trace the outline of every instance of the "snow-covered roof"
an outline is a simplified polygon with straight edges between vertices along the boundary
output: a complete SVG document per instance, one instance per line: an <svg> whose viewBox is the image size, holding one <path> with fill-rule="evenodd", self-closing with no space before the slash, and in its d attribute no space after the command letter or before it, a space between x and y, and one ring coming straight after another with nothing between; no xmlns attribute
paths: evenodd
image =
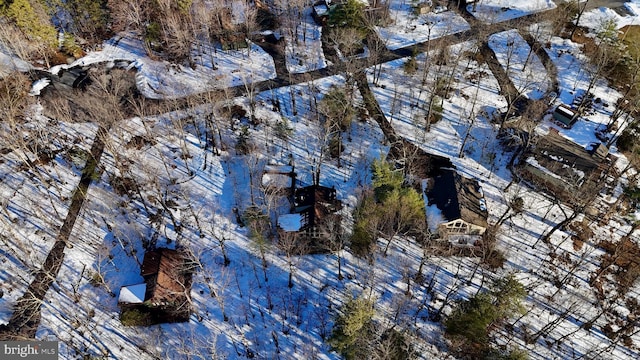
<svg viewBox="0 0 640 360"><path fill-rule="evenodd" d="M319 5L314 5L314 7L313 7L317 15L318 16L322 16L327 14L329 10L327 5L325 4L317 4Z"/></svg>
<svg viewBox="0 0 640 360"><path fill-rule="evenodd" d="M283 214L278 217L278 225L282 230L291 232L295 231L299 231L302 227L302 216L298 212L293 214Z"/></svg>
<svg viewBox="0 0 640 360"><path fill-rule="evenodd" d="M146 290L146 283L142 283L140 284L125 286L121 287L120 294L118 300L119 303L138 304L143 303L144 301Z"/></svg>

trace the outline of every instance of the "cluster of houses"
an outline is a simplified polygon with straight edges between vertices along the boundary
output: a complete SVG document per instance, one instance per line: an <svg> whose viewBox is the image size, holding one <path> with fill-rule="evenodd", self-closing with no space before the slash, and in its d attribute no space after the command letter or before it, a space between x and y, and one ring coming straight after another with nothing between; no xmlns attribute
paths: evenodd
<svg viewBox="0 0 640 360"><path fill-rule="evenodd" d="M451 246L475 246L487 229L487 220L488 214L482 188L477 180L465 177L450 168L440 168L431 172L433 176L425 180L425 207L435 205L442 215L438 220L436 237L448 242ZM341 201L336 198L336 189L318 185L312 185L299 188L295 188L295 173L287 166L277 167L271 166L264 172L270 184L287 184L291 181L292 206L289 213L279 215L277 221L279 231L286 233L296 233L308 252L325 252L332 248L327 242L339 226L341 217L337 214L342 208ZM287 175L291 180L282 179L275 181L273 174Z"/></svg>
<svg viewBox="0 0 640 360"><path fill-rule="evenodd" d="M554 127L547 134L538 138L534 145L524 151L520 160L513 169L515 174L540 189L550 193L558 198L567 199L569 194L575 194L588 182L600 179L616 160L609 152L607 147L600 143L591 144L586 148L562 136ZM437 231L434 237L450 247L476 247L488 228L488 212L482 188L477 180L460 175L446 158L438 160L434 158L427 173L420 176L427 178L422 181L426 208L436 208L440 216L426 219L436 224L428 224ZM299 187L293 165L267 165L264 170L262 178L262 187L274 189L289 200L289 212L277 215L277 227L280 234L294 234L306 253L328 252L335 249L328 243L340 227L342 203L337 197L336 189L316 184ZM133 310L149 315L149 323L187 321L190 315L189 301L192 272L189 268L189 258L179 251L165 248L146 251L141 268L142 283L121 287L118 303L124 313ZM560 105L552 112L553 121L564 127L571 127L578 117L573 109ZM425 153L427 159L436 157Z"/></svg>

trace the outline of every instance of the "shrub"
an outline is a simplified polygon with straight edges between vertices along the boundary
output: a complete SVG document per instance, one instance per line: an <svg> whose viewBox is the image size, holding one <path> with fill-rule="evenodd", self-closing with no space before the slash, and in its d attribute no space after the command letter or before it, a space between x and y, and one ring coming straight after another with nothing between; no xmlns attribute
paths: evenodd
<svg viewBox="0 0 640 360"><path fill-rule="evenodd" d="M128 310L123 310L120 316L120 320L123 325L128 326L148 326L152 324L151 317L149 313L141 311L137 309L126 309Z"/></svg>
<svg viewBox="0 0 640 360"><path fill-rule="evenodd" d="M350 248L355 256L362 257L366 257L371 253L375 239L374 238L369 231L367 231L363 221L361 220L355 224L353 232L350 239Z"/></svg>
<svg viewBox="0 0 640 360"><path fill-rule="evenodd" d="M240 131L237 137L235 148L238 155L246 155L252 152L256 148L250 138L249 127L245 125L240 127Z"/></svg>
<svg viewBox="0 0 640 360"><path fill-rule="evenodd" d="M364 4L358 0L347 0L346 2L336 5L329 13L328 24L332 26L356 28L366 33L366 27L364 17Z"/></svg>
<svg viewBox="0 0 640 360"><path fill-rule="evenodd" d="M378 355L380 359L399 360L407 360L416 358L416 353L411 343L405 334L392 328L383 333L376 348Z"/></svg>
<svg viewBox="0 0 640 360"><path fill-rule="evenodd" d="M403 65L403 68L406 74L410 75L414 74L418 70L418 66L416 58L413 54Z"/></svg>
<svg viewBox="0 0 640 360"><path fill-rule="evenodd" d="M285 141L289 139L293 134L294 129L290 126L289 122L284 116L281 120L276 123L274 127L275 136Z"/></svg>

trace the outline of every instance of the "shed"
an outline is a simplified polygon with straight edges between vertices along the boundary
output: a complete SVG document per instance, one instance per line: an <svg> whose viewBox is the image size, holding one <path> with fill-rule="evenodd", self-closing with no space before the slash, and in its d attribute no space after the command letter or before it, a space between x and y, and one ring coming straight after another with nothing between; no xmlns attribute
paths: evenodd
<svg viewBox="0 0 640 360"><path fill-rule="evenodd" d="M189 302L192 272L188 266L188 258L181 251L165 248L146 251L141 268L141 274L144 279L144 283L121 287L118 303L122 310L123 315L130 310L135 310L144 314L146 319L142 325L147 325L158 323L187 321L190 315L190 309Z"/></svg>
<svg viewBox="0 0 640 360"><path fill-rule="evenodd" d="M563 104L557 106L553 113L553 119L557 122L562 126L566 128L569 128L577 121L578 115L575 111L568 106Z"/></svg>

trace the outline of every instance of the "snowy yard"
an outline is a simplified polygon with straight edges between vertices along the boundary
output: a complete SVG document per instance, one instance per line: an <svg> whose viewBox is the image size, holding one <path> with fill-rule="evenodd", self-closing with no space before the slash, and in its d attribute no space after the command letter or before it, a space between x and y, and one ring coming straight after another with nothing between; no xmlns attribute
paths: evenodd
<svg viewBox="0 0 640 360"><path fill-rule="evenodd" d="M91 52L68 66L64 65L63 68L121 61L131 62L131 66L137 70L136 78L138 90L146 97L156 99L179 98L212 90L244 85L275 78L276 74L273 59L258 46L250 42L248 48L237 50L222 50L209 44L202 44L194 47L192 55L195 67L186 66L153 59L149 57L141 40L133 35L125 33L117 36L106 42L100 51ZM53 67L50 72L56 73L60 67Z"/></svg>
<svg viewBox="0 0 640 360"><path fill-rule="evenodd" d="M464 151L477 152L482 157L487 157L491 153L496 151L495 144L491 145L489 140L496 135L487 120L487 115L506 105L503 99L498 95L499 87L491 72L485 64L480 65L472 58L477 49L473 42L467 42L450 47L447 53L450 59L449 63L441 66L425 61L425 54L418 54L416 60L418 67L414 75L407 74L405 70L406 58L383 64L379 81L372 84L371 88L387 117L398 134L420 145L427 151L450 157L456 158L472 120L474 121L470 144ZM434 101L432 108L442 102L442 119L431 125L431 131L424 131L427 124L426 115L429 110L429 101ZM451 79L451 93L443 99L429 89L430 84ZM373 72L379 70L369 69L369 81L372 82ZM425 77L424 70L428 72Z"/></svg>
<svg viewBox="0 0 640 360"><path fill-rule="evenodd" d="M311 14L311 8L306 8L300 23L296 25L296 29L286 30L285 32L286 46L285 50L287 69L290 73L297 74L325 68L327 65L324 55L321 38L322 34L322 27L316 24Z"/></svg>
<svg viewBox="0 0 640 360"><path fill-rule="evenodd" d="M492 270L479 256L443 256L411 237L376 240L379 249L389 246L389 252L375 251L370 258L354 257L348 247L333 253L293 256L275 244L275 217L291 210L286 196L262 185L263 170L280 166L295 170L298 186L312 185L319 172L319 185L334 187L344 207L342 224L348 235L353 224L352 214L363 192L371 188L371 163L390 152L382 131L365 108L359 89L341 74L145 118L134 117L115 123L106 138L104 154L70 238L62 267L44 302L37 338L61 340L61 358L79 358L85 355L122 359L248 359L340 359L327 343L338 311L350 295L364 294L374 300L376 329L402 329L420 359L452 359L441 318L451 313L456 301L473 297L493 280L512 273L526 287L525 312L491 335L495 345L525 350L531 359L640 359L638 329L640 284L632 283L624 293L617 282L622 269L614 262L607 273L603 266L606 245L615 247L626 235L635 246L640 240L622 214L589 217L585 208L566 227L556 227L577 210L514 176L508 166L513 153L505 150L497 138L499 125L490 122L493 114L507 105L497 80L482 58L476 41L468 41L366 68L366 80L377 102L396 134L427 152L449 158L460 174L480 181L489 214L488 224L500 223L495 244L505 257L504 267ZM6 153L0 148L0 323L7 323L15 304L49 251L66 214L98 125L45 119L38 105L19 129L0 128L4 136L26 144ZM70 66L124 60L135 66L138 89L148 98L178 98L190 94L275 78L273 59L252 43L249 50L223 51L202 45L196 52L194 69L148 58L140 41L125 35L108 41L101 51L91 53ZM146 250L155 247L184 248L193 256L194 277L190 292L190 322L139 327L121 325L117 301L121 286L141 283L140 267ZM549 73L516 29L491 35L488 43L517 89L533 100L551 92ZM469 25L453 11L415 16L408 2L391 0L392 26L376 29L390 50L469 29ZM525 29L538 38L558 71L559 94L556 103L571 104L590 84L589 63L579 44L550 35L548 23ZM325 67L319 29L308 16L297 27L298 45L286 38L287 69L296 74ZM596 141L595 128L608 122L619 93L601 79L590 90L600 101L570 129L558 129L562 135L584 146ZM556 7L551 0L516 1L480 0L472 13L481 21L497 22ZM340 88L357 116L343 129L330 128L321 113L325 95ZM626 174L590 205L603 213L612 208L631 174ZM256 208L267 219L264 238L248 227ZM543 135L557 126L542 118L534 134ZM613 147L610 151L621 159L611 169L626 166L626 159ZM339 138L338 158L330 150L330 143ZM591 25L596 23L597 10L584 15ZM523 202L518 212L512 205L516 198ZM428 222L439 212L427 209ZM581 230L592 235L581 239Z"/></svg>
<svg viewBox="0 0 640 360"><path fill-rule="evenodd" d="M516 332L503 332L497 335L497 342L526 349L531 359L568 358L602 356L615 359L635 358L639 355L636 351L621 345L605 348L610 344L602 332L608 321L614 321L608 316L598 316L599 307L591 305L597 301L588 279L591 273L597 272L603 251L596 245L598 241L618 237L630 228L619 219L593 227L598 229L594 240L577 249L570 232L556 231L549 243L540 242L539 238L572 211L547 196L523 184L509 184L514 180L506 167L509 155L503 151L495 138L494 127L482 117L476 117L471 135L473 140L465 147L465 157L459 158L458 154L468 121L460 120L480 109L487 111L501 107L497 81L490 75L483 77L479 85L461 80L457 85L452 97L444 101L443 119L431 126L431 130L425 134L423 122L414 120L419 107L414 106L419 94L420 69L413 77L405 73L404 66L407 58L382 65L382 74L377 86L373 84L374 69L370 69L369 77L374 93L384 112L398 133L413 141L427 151L449 157L463 175L478 178L482 185L490 214L489 223L494 222L507 210L506 204L515 197L523 198L525 211L510 218L501 228L498 238L499 247L508 259L505 268L497 273L514 272L527 288L529 295L526 302L527 315L514 322ZM474 271L475 260L469 260L447 268L451 273L462 271L451 282L438 291L431 303L437 307L438 300L453 289L456 298L471 296L486 270ZM563 134L582 144L595 138L589 122L580 122L570 130L564 130ZM489 72L486 67L465 59L457 72L468 74ZM559 338L558 346L548 346L539 337L532 343L523 342L522 331L532 334L543 330L548 344ZM557 63L562 84L577 82L571 70L577 68L576 64L566 68ZM552 285L554 279L571 279L560 289ZM581 328L580 324L594 319L596 325L589 331ZM476 90L480 91L476 110L469 108ZM612 92L610 88L601 83L595 91L599 93ZM471 42L449 52L474 49ZM443 266L440 259L435 258L430 261L431 266ZM638 291L637 284L626 296L631 299ZM570 312L573 317L561 318L564 310ZM399 83L416 85L395 87ZM549 125L545 125L539 130L545 132ZM468 76L455 76L457 80Z"/></svg>
<svg viewBox="0 0 640 360"><path fill-rule="evenodd" d="M24 141L24 147L2 155L0 159L0 236L1 245L0 256L2 264L0 271L0 290L3 295L0 301L0 322L7 322L13 311L11 305L22 295L33 278L33 274L43 262L52 246L70 205L71 196L80 178L80 174L97 128L96 124L53 122L40 114L40 108L36 108L32 115L24 125L17 128L15 142ZM31 140L34 144L42 140L48 145L35 149L26 146Z"/></svg>
<svg viewBox="0 0 640 360"><path fill-rule="evenodd" d="M527 97L533 99L538 100L544 97L549 90L551 79L542 63L538 57L518 32L516 29L494 34L489 37L489 46L494 52L498 60L518 91Z"/></svg>
<svg viewBox="0 0 640 360"><path fill-rule="evenodd" d="M325 311L328 304L340 305L347 289L361 289L371 282L360 268L366 264L343 252L343 272L354 280L338 282L335 255L321 255L296 258L295 288L290 289L286 286L288 270L286 259L272 244L268 248L268 282L255 272L261 267L259 253L247 230L236 224L231 208L245 209L254 194L258 205L271 201L264 193L251 193L251 172L259 172L265 163L285 162L292 153L300 181L308 185L320 157L321 137L305 136L321 132L314 115L306 110L313 97L319 96L333 86L340 86L344 81L337 77L257 95L256 115L263 123L251 130L256 153L237 157L230 153L217 156L202 148L202 140L193 135L197 128L189 126L184 114L174 113L157 118L131 119L123 122L113 134L102 162L104 169L100 182L90 188L86 205L71 236L78 239L78 245L66 250L65 263L58 277L59 285L44 308L38 337L51 335L65 342L62 354L70 357L77 351L124 357L134 353L144 358L176 358L193 351L237 358L252 352L264 358L277 352L293 357L305 357L315 354L321 358L335 358L321 340L330 330L330 315ZM118 318L117 296L120 286L140 283L139 268L144 252L144 244L150 241L159 247L188 246L202 266L196 274L191 294L195 312L190 323L155 326L144 332L120 325ZM381 145L383 136L371 123L356 120L345 136L342 166L337 168L335 159L326 159L322 165L320 184L335 184L340 199L350 208L355 205L358 189L369 182L371 162L388 150ZM274 127L284 118L288 118L292 131L287 140L276 137ZM393 278L400 276L390 259L384 262L378 275ZM121 192L120 184L131 178L143 192ZM225 253L232 260L229 266L223 265L220 238L224 241ZM227 128L222 136L232 146L235 134ZM140 138L155 139L140 148L134 145ZM203 108L194 110L191 116L202 117L207 110ZM171 207L153 217L164 202ZM180 340L175 342L157 341L157 336ZM272 106L274 98L280 100L280 111ZM95 282L98 273L104 277L105 283ZM238 104L246 104L247 99L237 99ZM182 124L188 131L178 130Z"/></svg>
<svg viewBox="0 0 640 360"><path fill-rule="evenodd" d="M467 6L467 9L473 16L482 21L488 23L496 23L500 22L555 8L556 6L555 2L551 0L521 0L517 1L501 0L478 0Z"/></svg>
<svg viewBox="0 0 640 360"><path fill-rule="evenodd" d="M388 49L394 50L415 44L468 30L470 28L467 22L458 14L454 11L447 11L436 14L432 12L422 15L418 15L413 7L412 3L402 0L390 0L389 18L393 24L386 26L377 26L376 30L380 38L385 44Z"/></svg>

